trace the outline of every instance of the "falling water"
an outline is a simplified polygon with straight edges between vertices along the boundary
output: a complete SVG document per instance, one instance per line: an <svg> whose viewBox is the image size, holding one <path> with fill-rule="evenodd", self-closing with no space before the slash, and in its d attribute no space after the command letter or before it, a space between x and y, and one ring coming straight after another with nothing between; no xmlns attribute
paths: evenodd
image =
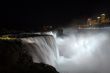
<svg viewBox="0 0 110 73"><path fill-rule="evenodd" d="M29 52L32 56L34 62L41 63L39 62L45 63L51 65L55 67L57 58L58 58L58 50L56 46L54 38L50 35L46 35L42 36L39 36L32 38L33 37L21 39L23 40L23 44L25 44L27 49L29 50Z"/></svg>
<svg viewBox="0 0 110 73"><path fill-rule="evenodd" d="M39 36L32 38L33 37L27 38L21 39L23 40L23 44L25 44L29 51L32 56L34 62L42 62L53 66L61 73L110 73L110 53L109 55L110 51L110 32L109 28L105 28L101 29L80 29L82 30L74 29L68 29L64 30L64 36L62 37L57 37L55 34L46 36Z"/></svg>

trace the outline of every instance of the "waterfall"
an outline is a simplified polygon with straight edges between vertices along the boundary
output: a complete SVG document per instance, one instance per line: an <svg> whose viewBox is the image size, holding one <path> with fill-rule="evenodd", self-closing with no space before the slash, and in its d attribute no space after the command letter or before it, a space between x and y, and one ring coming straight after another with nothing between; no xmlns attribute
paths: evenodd
<svg viewBox="0 0 110 73"><path fill-rule="evenodd" d="M110 69L109 71L110 65L110 59L109 55L110 51L110 32L109 28L104 28L102 29L83 29L79 30L75 29L74 30L68 29L70 30L66 29L64 32L64 36L62 37L58 37L54 34L50 36L51 35L44 36L40 36L27 38L23 38L22 41L24 45L26 45L25 49L26 48L28 48L29 52L33 59L33 61L37 63L42 62L53 66L61 73L110 73Z"/></svg>
<svg viewBox="0 0 110 73"><path fill-rule="evenodd" d="M55 39L54 40L53 36L49 35L45 35L43 36L39 36L32 38L33 37L27 38L23 38L22 41L23 39L23 44L27 47L24 47L28 49L30 54L32 55L33 61L33 62L40 63L40 62L43 63L51 65L55 67L56 61L58 57L58 53L59 55L58 50L56 46Z"/></svg>

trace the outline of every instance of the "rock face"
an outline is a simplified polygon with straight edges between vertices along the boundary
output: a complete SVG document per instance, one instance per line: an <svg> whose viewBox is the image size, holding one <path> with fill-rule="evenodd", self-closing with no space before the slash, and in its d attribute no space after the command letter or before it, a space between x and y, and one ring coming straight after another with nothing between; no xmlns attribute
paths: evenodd
<svg viewBox="0 0 110 73"><path fill-rule="evenodd" d="M0 62L0 73L58 73L55 68L49 65L41 63L33 63L32 59L28 54L26 50L27 49L23 49L23 46L20 40L16 40L8 41L10 40L6 41L8 40L3 41L5 40L0 40L0 59L1 57Z"/></svg>

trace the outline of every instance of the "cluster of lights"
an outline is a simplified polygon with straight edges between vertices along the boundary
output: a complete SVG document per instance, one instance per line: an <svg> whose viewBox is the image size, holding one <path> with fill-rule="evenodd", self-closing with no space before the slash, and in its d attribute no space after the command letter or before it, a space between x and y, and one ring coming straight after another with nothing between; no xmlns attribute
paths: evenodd
<svg viewBox="0 0 110 73"><path fill-rule="evenodd" d="M106 14L101 14L101 16L98 16L97 19L99 19L104 16L105 18Z"/></svg>
<svg viewBox="0 0 110 73"><path fill-rule="evenodd" d="M15 40L17 38L6 36L8 35L3 35L5 36L1 36L0 39L1 40Z"/></svg>
<svg viewBox="0 0 110 73"><path fill-rule="evenodd" d="M101 14L101 15L96 18L98 19L93 19L89 18L87 21L87 25L95 25L100 24L109 23L110 22L109 18L106 17L106 14Z"/></svg>

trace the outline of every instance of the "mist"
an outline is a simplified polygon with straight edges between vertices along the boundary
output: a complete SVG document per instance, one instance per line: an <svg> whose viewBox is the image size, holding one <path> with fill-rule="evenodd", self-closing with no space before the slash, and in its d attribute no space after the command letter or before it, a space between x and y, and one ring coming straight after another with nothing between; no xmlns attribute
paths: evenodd
<svg viewBox="0 0 110 73"><path fill-rule="evenodd" d="M110 73L110 38L110 32L109 28L103 28L87 29L83 29L67 28L65 29L64 27L63 31L63 35L57 36L57 34L55 33L50 33L51 36L42 36L27 38L21 39L23 40L23 44L24 44L28 47L24 47L26 48L30 51L29 52L33 59L33 62L38 63L40 62L51 65L56 68L56 70L60 72L61 73Z"/></svg>
<svg viewBox="0 0 110 73"><path fill-rule="evenodd" d="M65 36L61 37L60 36L55 38L56 40L57 45L59 49L60 58L58 62L58 67L57 69L62 73L109 73L110 71L110 55L109 57L110 53L110 35L109 28L105 28L99 29L101 28L93 29L80 29L80 30L68 28L69 29L64 29L64 35Z"/></svg>

